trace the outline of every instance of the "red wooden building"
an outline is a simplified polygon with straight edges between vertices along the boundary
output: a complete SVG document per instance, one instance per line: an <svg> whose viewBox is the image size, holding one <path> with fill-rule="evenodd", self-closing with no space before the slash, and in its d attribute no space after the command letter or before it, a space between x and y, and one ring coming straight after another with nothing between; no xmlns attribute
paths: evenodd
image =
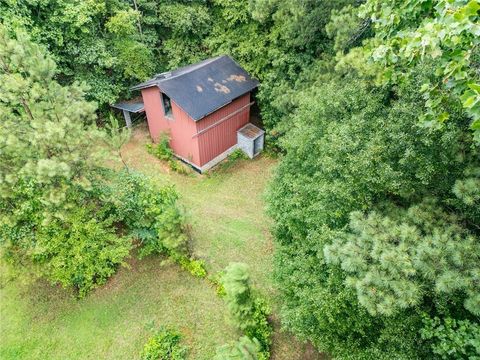
<svg viewBox="0 0 480 360"><path fill-rule="evenodd" d="M154 141L158 140L161 133L166 132L170 137L170 145L176 156L201 171L207 170L223 159L237 147L243 148L251 157L257 154L263 147L263 131L250 124L251 93L258 85L258 81L251 78L247 72L228 56L220 56L168 72L157 75L153 78L132 88L134 90L140 90L151 136ZM247 149L249 139L253 150ZM252 127L257 130L252 132Z"/></svg>

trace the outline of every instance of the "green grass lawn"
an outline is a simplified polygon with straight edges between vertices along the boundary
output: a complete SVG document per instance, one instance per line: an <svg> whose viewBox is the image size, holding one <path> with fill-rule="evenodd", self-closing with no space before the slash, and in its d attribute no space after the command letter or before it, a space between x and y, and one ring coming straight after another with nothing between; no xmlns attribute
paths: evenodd
<svg viewBox="0 0 480 360"><path fill-rule="evenodd" d="M0 293L0 359L136 359L144 343L151 334L151 326L168 325L176 327L183 333L190 350L190 359L211 359L217 346L238 337L238 333L228 324L225 306L205 280L195 278L175 265L166 263L159 257L151 257L140 261L131 259L129 268L123 268L103 287L98 289L84 299L76 300L68 292L40 281L22 284L2 279ZM146 152L145 147L148 138L145 126L140 126L122 152L129 166L151 176L161 184L175 184L191 225L194 255L206 261L208 270L213 273L221 270L230 262L237 261L249 263L254 284L276 308L273 283L271 278L273 247L269 232L269 220L264 213L263 191L276 164L275 160L263 157L253 160L240 160L230 169L220 169L207 176L198 174L182 175L170 172L166 166ZM294 341L291 335L275 330L272 358L289 360L320 358L310 348Z"/></svg>
<svg viewBox="0 0 480 360"><path fill-rule="evenodd" d="M136 359L150 333L150 326L162 324L176 326L185 336L186 342L191 348L191 359L207 359L211 357L215 348L224 342L235 338L235 331L225 322L226 310L221 300L216 296L214 289L206 286L204 281L179 270L177 266L172 264L162 266L160 258L150 258L133 263L130 269L123 269L103 288L99 289L85 299L78 301L69 296L64 290L51 287L41 282L25 287L19 287L9 283L1 292L2 313L0 359Z"/></svg>
<svg viewBox="0 0 480 360"><path fill-rule="evenodd" d="M264 156L253 160L240 160L227 169L216 169L208 175L200 175L194 172L186 176L170 171L163 162L156 159L146 152L144 144L149 141L146 131L137 131L135 135L124 151L127 163L137 170L149 175L163 184L174 184L181 197L180 202L185 208L188 220L192 227L193 248L195 256L205 260L210 271L214 272L222 270L231 262L244 262L250 265L253 280L267 292L272 292L271 268L273 251L272 240L269 231L270 223L264 212L263 196L266 184L277 161Z"/></svg>

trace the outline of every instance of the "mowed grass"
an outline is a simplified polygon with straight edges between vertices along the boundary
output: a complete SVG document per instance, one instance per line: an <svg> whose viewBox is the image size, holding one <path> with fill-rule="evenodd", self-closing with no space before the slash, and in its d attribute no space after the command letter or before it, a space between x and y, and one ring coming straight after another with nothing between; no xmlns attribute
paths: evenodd
<svg viewBox="0 0 480 360"><path fill-rule="evenodd" d="M185 209L188 221L192 227L193 250L195 256L205 260L210 271L215 272L222 270L231 262L244 262L250 265L252 279L263 290L269 293L273 290L271 277L273 249L270 233L270 221L264 210L264 190L276 164L276 160L263 156L252 160L238 160L231 166L226 167L221 165L206 175L200 175L192 171L188 176L170 171L163 163L152 156L145 150L145 144L150 141L145 127L140 127L135 133L132 139L123 152L129 166L155 179L162 185L170 184L175 186L180 195L180 203Z"/></svg>
<svg viewBox="0 0 480 360"><path fill-rule="evenodd" d="M137 359L145 342L152 333L150 329L163 325L169 325L181 330L190 349L189 359L212 359L216 347L239 337L238 332L228 324L227 308L206 280L196 278L160 257L151 257L139 261L132 257L129 268L121 268L104 287L98 289L84 299L76 300L67 291L40 281L25 284L2 280L0 292L0 359ZM276 311L275 292L271 276L273 252L272 240L269 233L269 220L264 211L263 192L277 161L264 156L253 160L240 160L228 169L218 169L209 175L190 174L182 175L172 172L161 162L146 152L145 145L149 140L145 125L135 130L132 140L123 148L123 155L130 167L150 176L162 185L175 184L190 224L194 255L206 261L209 272L214 273L223 269L231 262L244 262L249 264L254 285L265 295ZM291 335L280 332L276 323L272 358L289 360L321 358L312 349L296 342Z"/></svg>
<svg viewBox="0 0 480 360"><path fill-rule="evenodd" d="M235 338L235 331L225 322L226 312L225 306L212 289L201 280L188 275L173 264L162 265L162 259L155 257L133 262L130 269L122 268L105 287L99 289L83 300L76 300L62 289L52 287L42 281L22 287L9 282L1 291L0 359L133 359L138 358L143 345L151 334L151 325L170 325L176 327L184 334L186 343L190 346L191 359L210 359L216 347L227 341Z"/></svg>

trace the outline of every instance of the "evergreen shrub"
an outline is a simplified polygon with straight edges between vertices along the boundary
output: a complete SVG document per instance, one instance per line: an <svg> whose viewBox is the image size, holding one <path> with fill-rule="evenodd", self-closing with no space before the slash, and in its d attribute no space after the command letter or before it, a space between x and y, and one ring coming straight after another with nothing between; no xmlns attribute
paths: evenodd
<svg viewBox="0 0 480 360"><path fill-rule="evenodd" d="M182 336L178 331L162 327L154 336L150 338L144 346L143 350L141 353L141 360L185 360L187 355L187 348L181 344Z"/></svg>
<svg viewBox="0 0 480 360"><path fill-rule="evenodd" d="M225 273L222 279L225 292L225 300L227 304L233 324L253 341L257 340L260 345L259 359L268 359L270 353L271 337L273 330L268 321L268 316L271 311L268 305L264 299L253 294L250 284L250 278L247 265L242 263L232 263L225 269Z"/></svg>

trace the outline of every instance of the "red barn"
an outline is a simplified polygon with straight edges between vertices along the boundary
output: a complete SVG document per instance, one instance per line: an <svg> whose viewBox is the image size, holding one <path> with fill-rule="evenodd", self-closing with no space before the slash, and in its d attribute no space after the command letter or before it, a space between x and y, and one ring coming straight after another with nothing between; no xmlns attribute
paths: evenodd
<svg viewBox="0 0 480 360"><path fill-rule="evenodd" d="M207 170L223 159L237 147L243 148L251 157L257 154L263 147L263 131L249 123L252 91L258 86L258 81L251 78L247 72L228 56L220 56L158 75L153 78L132 88L141 91L150 134L153 140L157 141L161 133L168 133L170 137L170 145L176 156L201 171ZM253 151L248 151L248 145L243 137L239 146L240 137L246 134L253 134L250 139Z"/></svg>

